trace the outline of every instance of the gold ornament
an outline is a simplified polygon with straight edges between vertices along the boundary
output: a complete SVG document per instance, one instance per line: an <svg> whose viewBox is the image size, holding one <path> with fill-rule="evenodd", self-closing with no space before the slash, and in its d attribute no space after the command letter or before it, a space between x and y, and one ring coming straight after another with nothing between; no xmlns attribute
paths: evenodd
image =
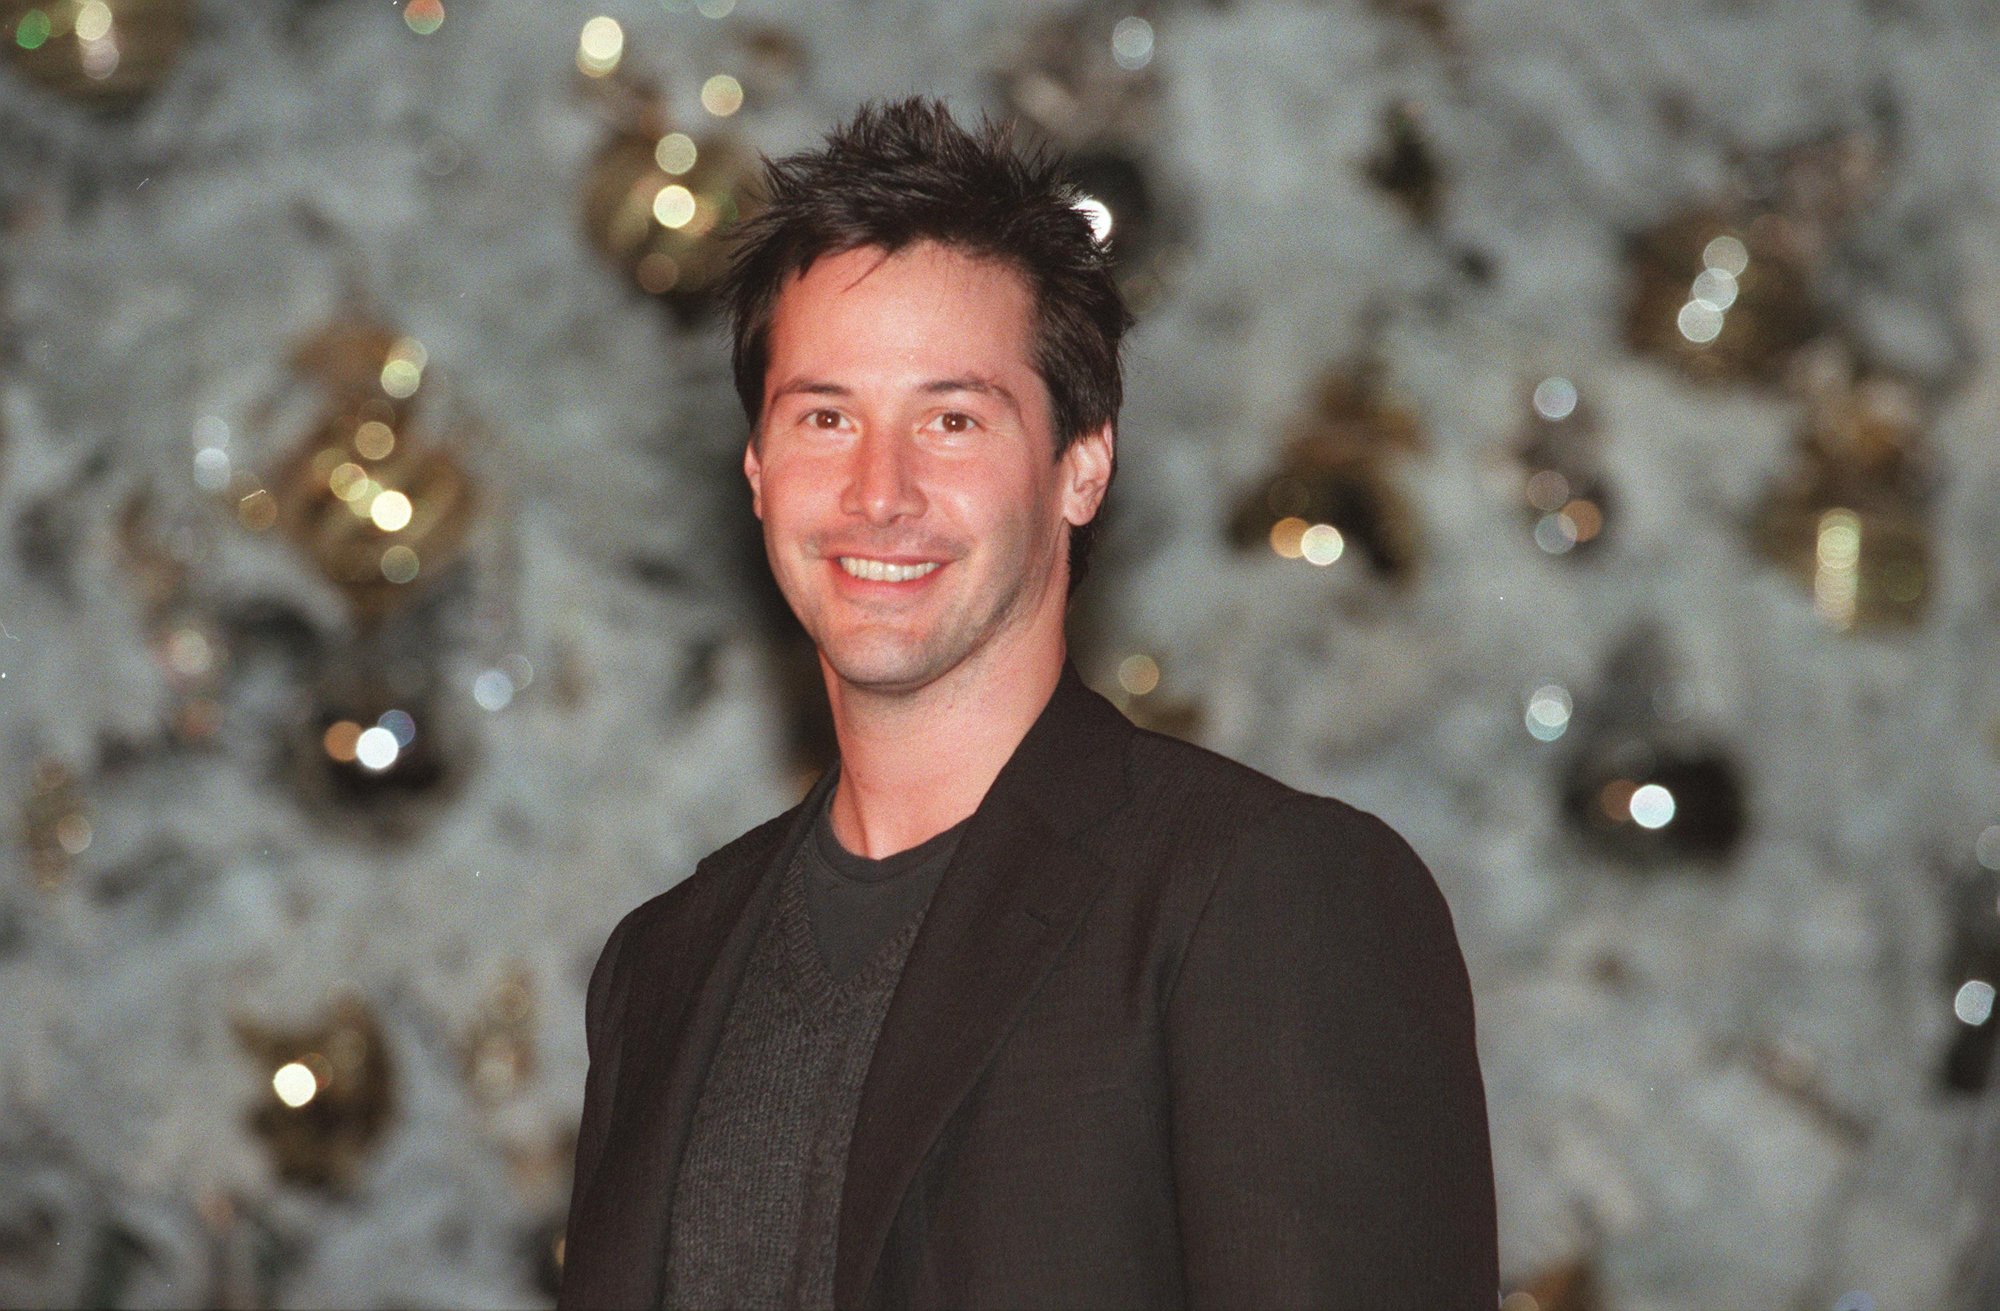
<svg viewBox="0 0 2000 1311"><path fill-rule="evenodd" d="M88 809L76 776L59 760L47 756L35 763L23 812L23 831L30 875L40 892L57 891L69 877L74 859L91 844L93 832Z"/></svg>
<svg viewBox="0 0 2000 1311"><path fill-rule="evenodd" d="M384 1033L365 1003L352 995L337 997L325 1022L299 1030L268 1029L243 1018L234 1022L235 1035L265 1076L264 1090L250 1116L251 1127L270 1152L279 1176L291 1183L339 1191L354 1185L364 1162L387 1127L395 1109L395 1071Z"/></svg>
<svg viewBox="0 0 2000 1311"><path fill-rule="evenodd" d="M523 964L513 963L482 1003L465 1041L463 1053L466 1080L474 1100L491 1107L513 1095L535 1075L537 1009L534 973Z"/></svg>
<svg viewBox="0 0 2000 1311"><path fill-rule="evenodd" d="M175 64L191 27L193 0L0 0L0 38L15 68L41 86L95 107L125 108L154 90Z"/></svg>
<svg viewBox="0 0 2000 1311"><path fill-rule="evenodd" d="M1826 327L1812 294L1812 272L1795 223L1774 213L1743 221L1716 207L1677 216L1638 238L1632 252L1633 280L1627 304L1626 335L1634 349L1678 364L1698 379L1779 382L1791 355Z"/></svg>
<svg viewBox="0 0 2000 1311"><path fill-rule="evenodd" d="M594 160L582 190L583 225L594 247L626 272L643 291L660 298L685 318L695 316L712 296L727 269L729 229L760 208L754 188L759 166L753 153L733 135L717 133L700 136L632 127L617 131Z"/></svg>
<svg viewBox="0 0 2000 1311"><path fill-rule="evenodd" d="M476 490L448 441L432 439L439 429L455 440L470 428L428 373L428 353L420 342L372 325L346 323L333 325L308 339L293 353L297 375L317 385L327 398L321 418L273 474L268 487L244 470L232 479L230 493L244 525L258 531L275 527L292 540L346 596L358 621L371 626L399 607L457 561L478 505Z"/></svg>
<svg viewBox="0 0 2000 1311"><path fill-rule="evenodd" d="M1942 978L1935 997L1938 1010L1952 1015L1950 1039L1942 1058L1941 1081L1949 1093L1976 1095L1987 1092L2000 1072L2000 1008L1995 1005L1994 981L2000 978L2000 824L1982 831L1974 846L1975 864L1954 874L1947 893L1949 942L1944 953Z"/></svg>
<svg viewBox="0 0 2000 1311"><path fill-rule="evenodd" d="M1358 549L1377 574L1398 582L1408 582L1420 560L1420 541L1415 515L1394 474L1399 460L1426 447L1416 414L1386 393L1372 365L1329 368L1319 382L1311 411L1295 424L1277 470L1241 500L1231 522L1230 537L1240 549L1269 549L1284 558L1329 566L1345 555L1350 545Z"/></svg>
<svg viewBox="0 0 2000 1311"><path fill-rule="evenodd" d="M1536 545L1550 555L1586 554L1604 540L1611 499L1600 465L1601 438L1594 412L1569 379L1557 375L1539 380L1528 393L1528 420L1514 450L1520 499Z"/></svg>
<svg viewBox="0 0 2000 1311"><path fill-rule="evenodd" d="M1832 627L1841 630L1877 625L1918 623L1925 612L1933 572L1928 505L1933 480L1923 440L1928 415L1915 387L1897 378L1855 375L1844 355L1828 349L1799 371L1807 408L1796 438L1796 463L1768 492L1753 522L1753 541L1764 554L1801 578L1813 595L1816 612Z"/></svg>
<svg viewBox="0 0 2000 1311"><path fill-rule="evenodd" d="M1726 194L1672 217L1634 238L1630 248L1631 283L1627 297L1624 335L1635 349L1681 366L1694 378L1776 384L1783 380L1792 355L1832 327L1818 286L1848 217L1877 193L1887 160L1886 151L1874 137L1848 132L1767 155L1738 159Z"/></svg>
<svg viewBox="0 0 2000 1311"><path fill-rule="evenodd" d="M662 91L627 60L621 31L614 54L604 31L592 32L610 19L593 19L586 27L578 61L586 88L616 127L589 167L580 192L580 221L591 244L647 294L657 297L683 322L692 322L707 310L728 268L730 229L761 209L761 166L755 152L735 133L678 128ZM751 34L745 56L759 75L751 80L759 91L770 90L760 79L765 71L780 80L787 67L803 75L802 48L790 51L777 28ZM733 75L717 74L704 81L699 100L712 118L726 118L741 110L747 90Z"/></svg>

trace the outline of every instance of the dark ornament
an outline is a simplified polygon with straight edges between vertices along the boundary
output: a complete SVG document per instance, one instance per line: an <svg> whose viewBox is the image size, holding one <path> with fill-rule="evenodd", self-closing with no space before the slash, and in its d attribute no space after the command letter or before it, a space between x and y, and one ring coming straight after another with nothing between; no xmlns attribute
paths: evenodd
<svg viewBox="0 0 2000 1311"><path fill-rule="evenodd" d="M1613 501L1601 458L1602 437L1595 413L1568 379L1554 376L1540 380L1528 394L1528 418L1513 453L1517 470L1519 498L1534 542L1545 554L1588 558L1605 542Z"/></svg>
<svg viewBox="0 0 2000 1311"><path fill-rule="evenodd" d="M297 1185L335 1191L350 1189L392 1118L396 1107L394 1067L385 1036L367 1005L355 996L337 998L325 1022L300 1030L270 1029L240 1018L234 1026L238 1039L266 1077L265 1091L250 1115L251 1128L268 1150L280 1178Z"/></svg>
<svg viewBox="0 0 2000 1311"><path fill-rule="evenodd" d="M1389 105L1383 115L1383 142L1366 164L1366 177L1398 203L1420 225L1429 226L1437 220L1443 189L1441 171L1423 127L1423 108L1415 102L1398 101Z"/></svg>
<svg viewBox="0 0 2000 1311"><path fill-rule="evenodd" d="M1978 1095L1994 1086L1996 1047L2000 1047L2000 1014L1996 1014L1995 989L2000 986L2000 873L1981 866L1959 876L1951 885L1946 901L1952 937L1945 955L1945 971L1938 1002L1952 1014L1950 1038L1941 1061L1941 1085L1950 1093ZM1996 855L2000 857L2000 840L1992 840Z"/></svg>
<svg viewBox="0 0 2000 1311"><path fill-rule="evenodd" d="M473 763L473 748L465 741L464 726L454 712L455 698L439 695L437 672L418 657L375 644L350 649L322 675L312 691L313 711L287 743L292 776L297 793L325 819L344 824L360 819L376 838L402 841L411 837L454 796ZM414 643L426 633L414 627L407 636Z"/></svg>
<svg viewBox="0 0 2000 1311"><path fill-rule="evenodd" d="M1416 414L1386 392L1373 365L1330 368L1318 382L1311 409L1294 424L1276 470L1241 499L1230 521L1229 537L1240 550L1268 549L1285 558L1326 565L1344 553L1348 542L1360 551L1376 575L1400 583L1412 579L1420 558L1419 528L1412 507L1395 480L1400 460L1426 447Z"/></svg>
<svg viewBox="0 0 2000 1311"><path fill-rule="evenodd" d="M1644 627L1626 640L1608 660L1597 697L1576 716L1582 733L1559 790L1561 811L1568 825L1586 842L1634 868L1681 861L1718 865L1737 849L1748 823L1745 782L1737 765L1718 740L1685 723L1672 709L1675 690L1658 634Z"/></svg>
<svg viewBox="0 0 2000 1311"><path fill-rule="evenodd" d="M1086 6L1055 14L1021 33L995 65L994 83L1018 131L1029 144L1053 148L1062 155L1079 201L1105 244L1123 294L1134 313L1143 313L1171 289L1187 253L1187 219L1181 207L1167 202L1151 157L1160 84L1153 64L1154 29L1146 19L1122 10L1114 22L1110 12Z"/></svg>

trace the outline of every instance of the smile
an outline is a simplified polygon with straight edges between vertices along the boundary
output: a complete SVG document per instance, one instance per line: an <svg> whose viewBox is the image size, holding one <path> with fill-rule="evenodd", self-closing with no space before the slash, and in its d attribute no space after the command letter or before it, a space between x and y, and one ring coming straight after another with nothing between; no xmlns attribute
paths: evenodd
<svg viewBox="0 0 2000 1311"><path fill-rule="evenodd" d="M935 570L941 562L933 561L911 564L897 564L863 557L839 556L838 563L851 576L865 580L899 582L921 577Z"/></svg>

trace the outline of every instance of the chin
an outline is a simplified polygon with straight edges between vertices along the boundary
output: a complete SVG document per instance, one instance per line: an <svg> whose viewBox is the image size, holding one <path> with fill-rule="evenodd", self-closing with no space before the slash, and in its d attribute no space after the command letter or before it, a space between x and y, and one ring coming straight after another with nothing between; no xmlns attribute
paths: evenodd
<svg viewBox="0 0 2000 1311"><path fill-rule="evenodd" d="M932 683L956 663L948 654L930 649L917 642L878 640L839 641L819 646L823 657L843 682L854 687L883 692L912 691Z"/></svg>

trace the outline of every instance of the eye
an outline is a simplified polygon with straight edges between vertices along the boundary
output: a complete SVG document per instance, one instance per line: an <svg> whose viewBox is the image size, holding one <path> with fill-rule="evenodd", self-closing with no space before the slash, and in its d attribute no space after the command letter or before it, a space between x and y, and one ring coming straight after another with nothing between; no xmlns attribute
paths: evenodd
<svg viewBox="0 0 2000 1311"><path fill-rule="evenodd" d="M942 431L952 434L959 434L971 431L978 426L977 421L969 414L954 411L940 414L933 421Z"/></svg>
<svg viewBox="0 0 2000 1311"><path fill-rule="evenodd" d="M832 429L840 426L842 417L838 411L823 408L809 411L805 417L808 426L820 429Z"/></svg>

